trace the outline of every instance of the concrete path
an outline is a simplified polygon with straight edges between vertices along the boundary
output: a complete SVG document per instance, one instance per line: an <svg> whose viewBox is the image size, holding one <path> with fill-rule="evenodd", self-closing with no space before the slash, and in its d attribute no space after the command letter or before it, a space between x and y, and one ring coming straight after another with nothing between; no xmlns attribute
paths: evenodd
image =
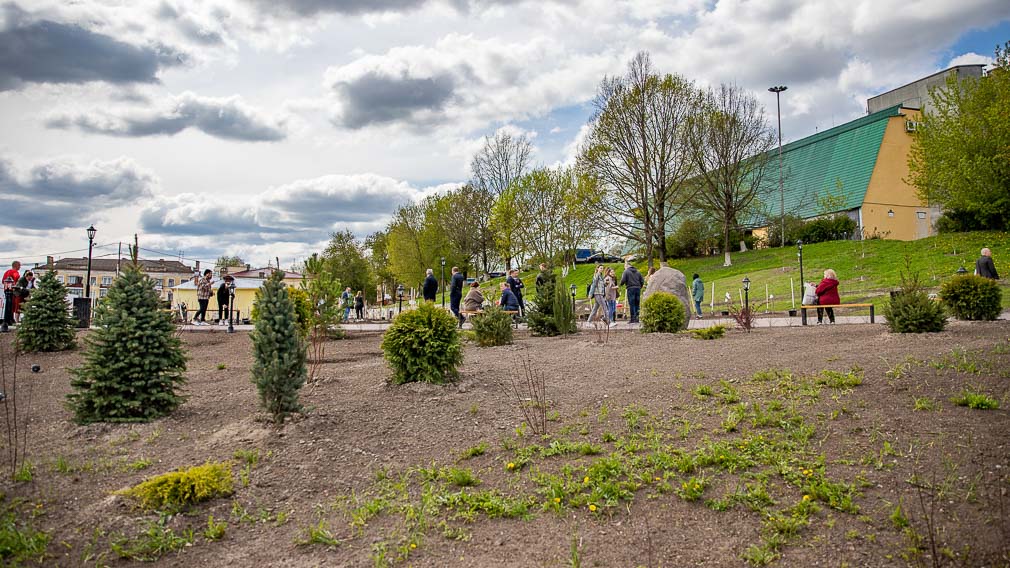
<svg viewBox="0 0 1010 568"><path fill-rule="evenodd" d="M773 316L771 317L759 317L754 322L754 328L781 327L801 327L801 317ZM347 331L382 332L386 330L390 324L387 320L374 321L353 322L342 324L341 328ZM692 319L689 323L689 329L699 329L722 323L730 328L736 327L736 323L732 318L724 317L706 317L702 319ZM836 325L870 324L868 315L850 316L836 315ZM227 326L210 325L206 326L182 325L182 331L205 332L227 332ZM637 331L641 329L641 324L632 324L620 319L618 324L610 330L615 331L633 330ZM808 312L808 327L816 327L816 312ZM253 329L253 325L234 325L235 331L248 332ZM578 324L580 330L592 330L596 327L581 320ZM1000 315L999 320L1006 321L1010 320L1010 310L1006 310ZM875 317L875 324L885 323L886 319L878 313ZM520 324L518 330L529 330L526 324ZM463 329L471 329L471 325L467 322Z"/></svg>

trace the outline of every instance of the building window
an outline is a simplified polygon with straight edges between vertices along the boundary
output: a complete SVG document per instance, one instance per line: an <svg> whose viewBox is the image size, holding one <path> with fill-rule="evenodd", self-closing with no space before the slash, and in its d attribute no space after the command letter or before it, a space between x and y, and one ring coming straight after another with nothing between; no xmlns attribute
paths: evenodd
<svg viewBox="0 0 1010 568"><path fill-rule="evenodd" d="M83 277L79 276L69 276L69 284L79 286L83 285Z"/></svg>
<svg viewBox="0 0 1010 568"><path fill-rule="evenodd" d="M97 278L96 276L92 276L90 279L90 283L93 287L94 286L97 284Z"/></svg>
<svg viewBox="0 0 1010 568"><path fill-rule="evenodd" d="M61 284L65 283L65 279L63 275L57 275L56 277L57 281L61 283Z"/></svg>
<svg viewBox="0 0 1010 568"><path fill-rule="evenodd" d="M174 286L175 286L175 278L169 278L168 281L168 287L170 288Z"/></svg>
<svg viewBox="0 0 1010 568"><path fill-rule="evenodd" d="M105 298L107 295L109 290L102 288L104 289L100 289L99 296L101 298Z"/></svg>
<svg viewBox="0 0 1010 568"><path fill-rule="evenodd" d="M102 276L102 279L101 284L104 286L110 286L112 283L112 277L110 276Z"/></svg>
<svg viewBox="0 0 1010 568"><path fill-rule="evenodd" d="M72 297L82 297L83 293L82 289L78 288L69 288L68 291L68 295Z"/></svg>
<svg viewBox="0 0 1010 568"><path fill-rule="evenodd" d="M918 219L922 220L926 219L926 212L920 211L919 210L916 214Z"/></svg>

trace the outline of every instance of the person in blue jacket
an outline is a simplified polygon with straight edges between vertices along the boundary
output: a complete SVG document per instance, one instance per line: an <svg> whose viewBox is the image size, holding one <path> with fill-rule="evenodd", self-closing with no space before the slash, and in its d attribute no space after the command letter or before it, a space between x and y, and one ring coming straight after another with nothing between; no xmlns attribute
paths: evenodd
<svg viewBox="0 0 1010 568"><path fill-rule="evenodd" d="M499 306L501 306L502 310L509 311L519 311L519 302L512 290L507 282L501 282L501 296L499 302Z"/></svg>

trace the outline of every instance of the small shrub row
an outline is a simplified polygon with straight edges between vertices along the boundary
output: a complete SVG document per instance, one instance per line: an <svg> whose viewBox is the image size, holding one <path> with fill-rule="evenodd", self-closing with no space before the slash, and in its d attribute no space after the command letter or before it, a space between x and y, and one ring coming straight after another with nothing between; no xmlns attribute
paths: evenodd
<svg viewBox="0 0 1010 568"><path fill-rule="evenodd" d="M666 292L657 291L649 296L642 304L642 311L641 315L642 331L648 333L656 332L665 333L675 333L680 331L685 327L686 319L685 307L678 297Z"/></svg>

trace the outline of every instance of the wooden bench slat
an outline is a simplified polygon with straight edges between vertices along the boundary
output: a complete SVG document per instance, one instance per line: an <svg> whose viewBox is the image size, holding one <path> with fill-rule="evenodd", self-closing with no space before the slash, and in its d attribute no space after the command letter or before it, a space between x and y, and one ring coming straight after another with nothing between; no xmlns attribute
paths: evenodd
<svg viewBox="0 0 1010 568"><path fill-rule="evenodd" d="M810 309L815 308L819 308L852 307L869 307L873 305L869 303L854 303L852 304L841 304L819 305L801 305L801 308L806 308Z"/></svg>

